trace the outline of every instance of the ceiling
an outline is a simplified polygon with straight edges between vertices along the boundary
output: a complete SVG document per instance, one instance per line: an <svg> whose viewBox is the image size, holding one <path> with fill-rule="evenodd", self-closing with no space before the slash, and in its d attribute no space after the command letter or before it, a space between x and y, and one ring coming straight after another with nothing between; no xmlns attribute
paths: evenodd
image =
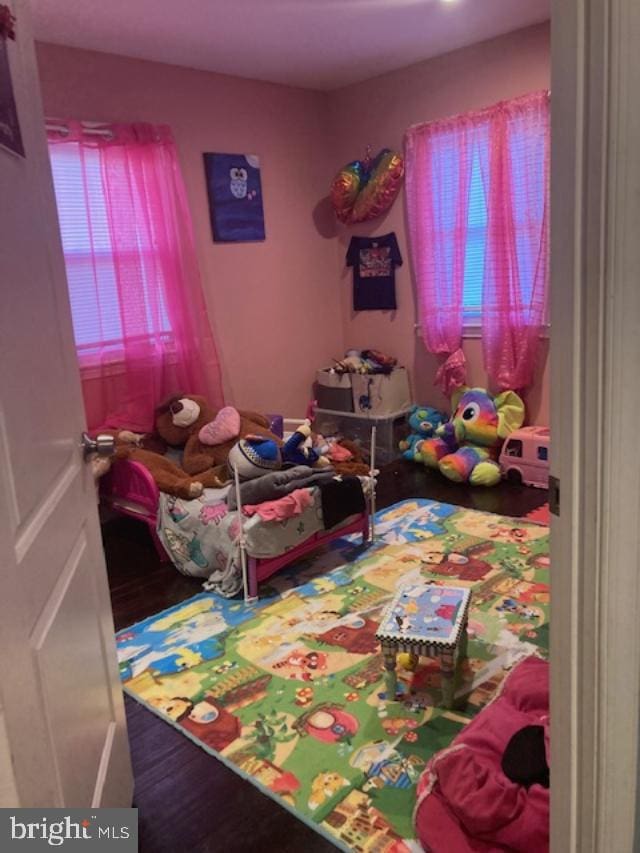
<svg viewBox="0 0 640 853"><path fill-rule="evenodd" d="M35 34L39 40L314 89L330 90L379 75L455 49L550 18L550 0L32 0Z"/></svg>

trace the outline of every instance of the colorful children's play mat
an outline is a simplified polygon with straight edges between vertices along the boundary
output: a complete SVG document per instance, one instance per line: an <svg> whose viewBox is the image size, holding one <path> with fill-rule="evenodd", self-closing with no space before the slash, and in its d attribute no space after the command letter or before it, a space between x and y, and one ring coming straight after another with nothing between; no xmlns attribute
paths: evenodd
<svg viewBox="0 0 640 853"><path fill-rule="evenodd" d="M416 782L431 754L445 746L497 690L507 668L529 653L546 653L548 643L549 581L548 530L542 525L423 500L407 500L377 514L376 544L364 550L353 541L341 540L336 547L275 576L254 606L203 593L117 634L122 680L128 693L345 850L417 851L412 822ZM384 692L383 666L375 633L383 609L398 585L424 583L469 587L472 591L469 624L469 655L458 686L459 707L450 712L440 708L439 669L436 660L423 660L415 673L397 668L402 701L389 701Z"/></svg>

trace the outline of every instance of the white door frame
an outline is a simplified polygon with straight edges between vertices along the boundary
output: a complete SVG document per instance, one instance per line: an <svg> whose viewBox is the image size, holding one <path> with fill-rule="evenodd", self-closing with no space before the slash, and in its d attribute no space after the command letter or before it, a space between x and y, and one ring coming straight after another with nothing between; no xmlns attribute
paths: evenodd
<svg viewBox="0 0 640 853"><path fill-rule="evenodd" d="M551 647L552 792L551 836L554 853L632 853L637 799L640 654L640 456L634 446L634 427L640 408L640 6L639 0L552 0L552 120L551 223L552 384L551 401L553 445L552 473L560 480L560 518L552 521L552 624Z"/></svg>

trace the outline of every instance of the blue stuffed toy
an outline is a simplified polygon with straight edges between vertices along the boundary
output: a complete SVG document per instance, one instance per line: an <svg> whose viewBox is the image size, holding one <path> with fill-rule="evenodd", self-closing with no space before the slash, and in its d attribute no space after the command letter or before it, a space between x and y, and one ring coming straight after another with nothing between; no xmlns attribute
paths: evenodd
<svg viewBox="0 0 640 853"><path fill-rule="evenodd" d="M412 431L408 437L399 443L399 448L403 451L402 456L411 461L421 462L420 447L423 441L434 436L437 428L447 422L447 417L434 408L427 406L414 406L408 414L408 421Z"/></svg>
<svg viewBox="0 0 640 853"><path fill-rule="evenodd" d="M331 466L331 461L327 456L323 455L324 451L321 447L313 448L311 436L312 436L311 423L310 419L306 419L288 439L281 448L282 461L284 465L302 465L321 468Z"/></svg>

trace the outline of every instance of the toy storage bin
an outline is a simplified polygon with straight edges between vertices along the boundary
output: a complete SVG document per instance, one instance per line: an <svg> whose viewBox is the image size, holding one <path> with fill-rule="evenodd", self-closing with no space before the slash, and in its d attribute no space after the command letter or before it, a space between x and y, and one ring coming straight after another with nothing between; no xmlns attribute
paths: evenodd
<svg viewBox="0 0 640 853"><path fill-rule="evenodd" d="M316 371L316 380L315 397L318 405L321 409L343 412L354 412L353 402L352 379L351 374L344 374L332 373L329 368Z"/></svg>
<svg viewBox="0 0 640 853"><path fill-rule="evenodd" d="M353 402L353 410L356 414L378 416L391 416L395 413L402 412L411 407L411 395L407 370L403 367L397 367L387 374L352 374L351 379Z"/></svg>
<svg viewBox="0 0 640 853"><path fill-rule="evenodd" d="M353 440L358 444L368 459L372 425L376 427L376 465L389 463L401 455L398 445L400 440L406 437L410 430L407 420L407 409L383 415L362 415L319 408L315 410L313 430L327 437L336 436Z"/></svg>

